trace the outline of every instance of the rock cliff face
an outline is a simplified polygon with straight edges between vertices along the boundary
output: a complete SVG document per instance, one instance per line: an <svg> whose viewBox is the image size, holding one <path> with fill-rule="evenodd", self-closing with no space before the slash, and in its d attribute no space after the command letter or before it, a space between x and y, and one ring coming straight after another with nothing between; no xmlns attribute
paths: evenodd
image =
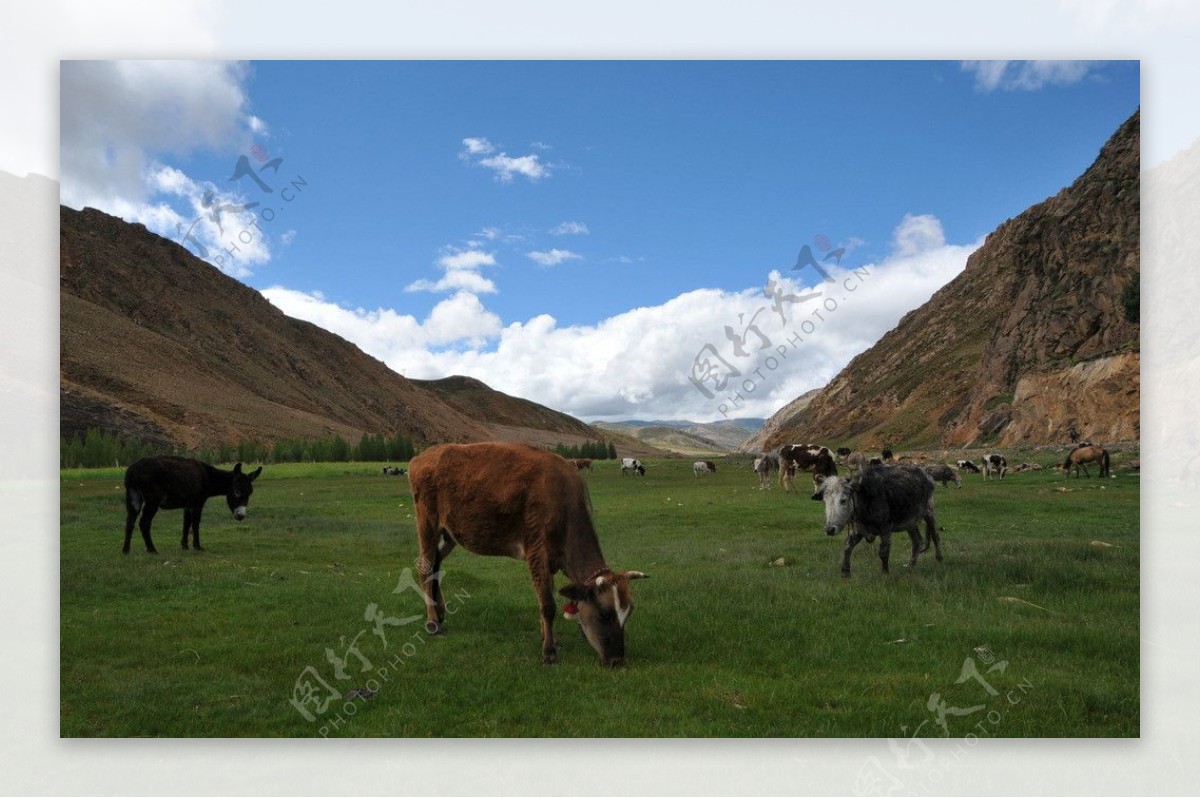
<svg viewBox="0 0 1200 798"><path fill-rule="evenodd" d="M816 441L859 448L1064 443L1071 423L1085 436L1107 441L1134 440L1139 436L1139 323L1128 318L1123 297L1139 278L1139 113L1132 115L1105 144L1093 165L1069 187L1001 225L969 259L965 271L904 318L872 348L859 355L799 412L783 412L767 423L773 430L763 444L770 448L789 441Z"/></svg>

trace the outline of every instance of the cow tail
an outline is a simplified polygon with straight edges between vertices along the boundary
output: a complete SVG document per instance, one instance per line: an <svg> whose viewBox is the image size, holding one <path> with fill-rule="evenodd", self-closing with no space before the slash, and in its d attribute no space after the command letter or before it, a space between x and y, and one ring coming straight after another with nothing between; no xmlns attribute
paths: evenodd
<svg viewBox="0 0 1200 798"><path fill-rule="evenodd" d="M1110 456L1108 450L1104 449L1102 453L1103 476L1110 476Z"/></svg>
<svg viewBox="0 0 1200 798"><path fill-rule="evenodd" d="M1062 468L1064 472L1068 472L1071 466L1071 453L1069 453L1063 463Z"/></svg>

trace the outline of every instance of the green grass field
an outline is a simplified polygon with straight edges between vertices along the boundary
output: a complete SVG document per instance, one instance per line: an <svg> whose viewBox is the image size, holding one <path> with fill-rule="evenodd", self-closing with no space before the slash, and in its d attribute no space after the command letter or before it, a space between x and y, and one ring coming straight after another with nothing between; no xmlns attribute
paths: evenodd
<svg viewBox="0 0 1200 798"><path fill-rule="evenodd" d="M382 477L378 464L268 465L257 484L247 521L236 525L219 497L206 506L202 553L179 549L182 511L160 511L154 529L159 555L147 555L136 530L131 555L121 555L124 513L120 470L63 471L61 485L61 735L66 736L407 736L964 737L1138 736L1139 730L1139 479L1118 468L1116 479L1064 480L1056 470L1013 474L1001 482L967 474L963 486L936 489L945 562L925 556L909 570L907 535L894 538L891 575L881 575L875 546L859 545L849 581L838 572L844 538L823 535L823 506L801 492L760 491L746 461L718 461L718 474L695 477L689 460L649 461L645 478L621 477L615 462L599 463L589 482L599 536L610 566L643 570L653 578L633 583L637 609L627 627L628 668L606 670L569 622L559 619L560 665L541 665L537 604L524 563L457 551L447 560L444 586L451 609L443 636L423 633L423 600L402 581L414 572L417 549L407 477ZM346 661L339 679L326 651Z"/></svg>

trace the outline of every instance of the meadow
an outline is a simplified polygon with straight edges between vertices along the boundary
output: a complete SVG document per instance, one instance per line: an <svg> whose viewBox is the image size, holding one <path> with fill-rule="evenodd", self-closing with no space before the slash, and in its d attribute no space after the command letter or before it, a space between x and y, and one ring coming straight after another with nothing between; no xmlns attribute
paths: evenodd
<svg viewBox="0 0 1200 798"><path fill-rule="evenodd" d="M827 537L807 474L797 480L800 491L760 490L746 459L719 460L717 474L696 477L688 460L651 460L644 478L620 476L617 462L599 462L588 480L600 542L611 567L645 570L652 578L633 583L636 609L627 626L628 668L607 670L568 622L559 617L560 664L541 665L537 604L525 564L456 550L444 566L449 610L444 635L425 635L423 601L412 587L418 553L407 477L384 477L378 463L268 465L257 482L247 521L235 524L219 497L206 506L202 552L180 550L181 511L161 511L153 525L159 555L148 555L136 530L131 555L121 555L124 515L121 469L64 470L61 475L60 735L64 736L593 737L1077 737L1139 735L1139 477L1118 466L1113 479L1066 479L1054 469L1012 474L1002 481L966 473L963 489L937 487L936 500L946 560L925 556L909 569L907 535L894 538L891 575L881 574L875 546L859 544L849 580L838 571L845 536Z"/></svg>

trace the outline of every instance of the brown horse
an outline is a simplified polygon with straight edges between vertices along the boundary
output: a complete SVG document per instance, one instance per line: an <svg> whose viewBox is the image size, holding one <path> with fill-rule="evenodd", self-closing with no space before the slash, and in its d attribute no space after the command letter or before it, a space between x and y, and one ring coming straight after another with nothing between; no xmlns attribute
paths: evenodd
<svg viewBox="0 0 1200 798"><path fill-rule="evenodd" d="M1098 445L1088 445L1077 447L1071 451L1065 460L1062 467L1067 476L1070 477L1070 469L1074 467L1077 479L1081 468L1090 479L1090 472L1087 467L1089 463L1100 462L1100 478L1111 476L1109 452L1103 447Z"/></svg>

